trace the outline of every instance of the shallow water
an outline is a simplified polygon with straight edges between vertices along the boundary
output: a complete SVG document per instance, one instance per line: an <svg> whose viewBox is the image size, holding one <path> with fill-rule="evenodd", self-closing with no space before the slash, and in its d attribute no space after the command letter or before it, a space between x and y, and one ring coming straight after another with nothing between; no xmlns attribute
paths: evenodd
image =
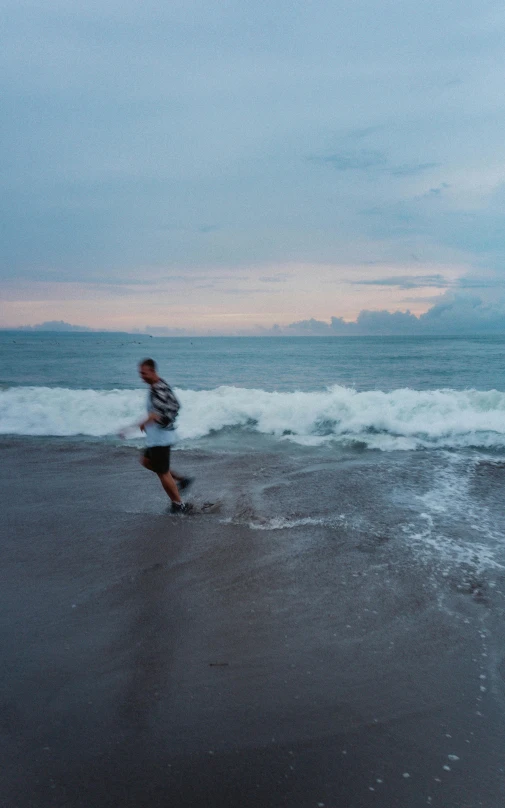
<svg viewBox="0 0 505 808"><path fill-rule="evenodd" d="M8 804L46 808L126 805L173 805L268 806L352 805L356 808L435 805L439 808L501 808L505 794L503 764L505 575L500 521L504 468L493 458L474 451L425 450L393 452L296 446L251 434L245 453L232 444L174 452L174 467L197 478L190 492L196 503L220 499L220 512L184 518L166 515L167 500L156 478L139 467L134 447L96 440L14 437L1 440L0 501L3 517L1 608L5 682L3 790Z"/></svg>

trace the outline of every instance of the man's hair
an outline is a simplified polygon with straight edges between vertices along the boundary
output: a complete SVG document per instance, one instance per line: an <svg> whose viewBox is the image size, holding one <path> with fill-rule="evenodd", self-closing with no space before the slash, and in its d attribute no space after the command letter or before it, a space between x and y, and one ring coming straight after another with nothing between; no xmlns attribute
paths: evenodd
<svg viewBox="0 0 505 808"><path fill-rule="evenodd" d="M142 360L139 364L140 367L146 366L150 368L151 370L156 371L157 367L156 362L151 358L147 358Z"/></svg>

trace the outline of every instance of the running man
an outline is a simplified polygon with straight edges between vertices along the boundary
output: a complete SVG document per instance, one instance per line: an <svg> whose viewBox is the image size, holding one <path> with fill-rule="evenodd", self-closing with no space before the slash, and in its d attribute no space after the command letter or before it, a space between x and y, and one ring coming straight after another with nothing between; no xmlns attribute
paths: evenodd
<svg viewBox="0 0 505 808"><path fill-rule="evenodd" d="M148 415L138 426L145 433L146 441L146 447L141 459L141 464L147 469L157 474L164 489L171 501L171 512L179 514L187 513L192 510L191 504L182 502L180 492L188 487L192 482L192 478L182 476L170 470L170 456L171 446L177 441L175 423L180 407L179 403L170 386L158 375L156 363L153 359L146 358L139 365L139 374L143 381L151 387L148 396Z"/></svg>

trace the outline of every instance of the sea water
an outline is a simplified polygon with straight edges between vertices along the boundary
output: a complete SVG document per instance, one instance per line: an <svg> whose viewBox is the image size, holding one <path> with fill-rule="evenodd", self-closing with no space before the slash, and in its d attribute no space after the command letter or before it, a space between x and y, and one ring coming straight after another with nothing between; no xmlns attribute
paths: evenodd
<svg viewBox="0 0 505 808"><path fill-rule="evenodd" d="M150 355L158 361L160 373L175 389L182 403L178 432L186 444L208 438L210 447L220 433L232 434L235 442L254 433L301 445L347 445L383 451L478 448L501 452L505 447L505 337L451 338L386 337L378 338L152 338L142 335L82 333L1 332L0 337L0 435L88 437L101 438L113 437L122 426L141 418L145 405L145 387L137 375L138 360Z"/></svg>

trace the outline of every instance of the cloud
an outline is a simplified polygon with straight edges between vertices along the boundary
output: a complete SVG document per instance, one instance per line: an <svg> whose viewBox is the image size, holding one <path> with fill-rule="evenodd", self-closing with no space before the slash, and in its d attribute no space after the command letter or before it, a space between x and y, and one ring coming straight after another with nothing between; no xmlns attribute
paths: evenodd
<svg viewBox="0 0 505 808"><path fill-rule="evenodd" d="M440 294L436 295L418 296L406 297L402 298L401 303L415 303L417 306L421 303L425 303L432 304L440 300Z"/></svg>
<svg viewBox="0 0 505 808"><path fill-rule="evenodd" d="M505 333L505 300L494 303L483 302L481 298L476 296L465 296L461 295L435 305L419 318L421 327L428 332L434 332L438 330L442 333Z"/></svg>
<svg viewBox="0 0 505 808"><path fill-rule="evenodd" d="M392 176L403 177L410 177L415 176L424 172L438 167L438 164L433 162L423 162L419 163L413 163L390 167L389 171ZM434 190L439 191L439 189L429 189Z"/></svg>
<svg viewBox="0 0 505 808"><path fill-rule="evenodd" d="M446 288L452 285L452 282L446 279L443 275L437 273L430 275L403 275L374 279L366 279L352 280L348 281L351 285L372 286L381 286L396 287L400 289L410 289L431 287L442 288Z"/></svg>
<svg viewBox="0 0 505 808"><path fill-rule="evenodd" d="M284 283L288 281L291 276L287 273L280 273L276 275L260 276L259 279L261 282L270 283Z"/></svg>
<svg viewBox="0 0 505 808"><path fill-rule="evenodd" d="M434 288L459 290L505 288L505 279L496 276L484 275L480 277L470 276L449 279L440 273L420 275L398 275L372 279L350 279L346 282L353 286L386 287L397 288L403 290L418 289L430 287ZM411 298L419 302L423 298Z"/></svg>
<svg viewBox="0 0 505 808"><path fill-rule="evenodd" d="M383 153L376 151L370 151L363 150L354 152L343 152L325 155L317 157L315 156L310 158L312 161L330 165L335 169L339 171L348 171L353 170L365 171L387 165L387 158Z"/></svg>
<svg viewBox="0 0 505 808"><path fill-rule="evenodd" d="M461 295L452 296L446 295L424 314L417 316L408 311L378 311L362 310L354 322L346 322L343 318L335 316L328 322L312 319L295 322L284 328L277 328L275 333L318 336L378 336L401 335L407 336L438 335L466 335L505 334L505 300L494 303L484 302L480 297Z"/></svg>
<svg viewBox="0 0 505 808"><path fill-rule="evenodd" d="M374 125L376 126L371 126L353 129L346 134L346 139L351 141L354 140L362 140L381 131L385 127L378 125Z"/></svg>
<svg viewBox="0 0 505 808"><path fill-rule="evenodd" d="M97 271L110 280L137 266L161 263L182 268L290 261L335 261L335 255L351 256L364 243L400 263L422 241L431 258L441 261L449 247L498 266L503 250L503 211L493 194L503 180L501 40L491 29L481 28L482 10L472 3L449 0L384 4L378 16L376 2L366 0L343 11L337 4L254 3L213 4L203 0L185 4L148 0L142 4L105 0L98 4L5 0L3 21L2 84L3 223L1 275L54 280L58 272L84 283ZM382 210L374 225L359 211ZM421 206L444 204L434 216ZM468 227L467 216L476 213L476 228ZM450 193L438 193L445 181L451 184ZM333 170L314 170L316 164Z"/></svg>
<svg viewBox="0 0 505 808"><path fill-rule="evenodd" d="M342 317L334 316L329 322L313 318L297 321L285 326L276 325L271 328L252 327L248 329L238 328L233 333L247 335L282 336L422 336L505 334L505 299L490 304L477 296L445 294L424 314L417 316L409 311L378 311L362 310L354 322L347 322ZM199 330L167 329L157 329L156 333L196 334Z"/></svg>
<svg viewBox="0 0 505 808"><path fill-rule="evenodd" d="M298 335L308 335L312 336L317 335L326 335L331 332L331 329L326 322L317 320L313 318L296 322L295 322L282 329L283 333L287 334L292 333ZM278 326L276 330L278 331Z"/></svg>
<svg viewBox="0 0 505 808"><path fill-rule="evenodd" d="M103 0L99 3L23 0L4 0L2 17L3 43L0 54L3 124L0 137L4 169L0 183L0 294L4 323L37 322L59 318L96 325L171 323L179 327L223 314L230 303L256 313L259 323L302 321L307 311L324 323L331 313L319 266L330 266L339 310L349 320L360 309L401 306L400 290L416 290L428 283L441 290L493 288L491 280L478 281L491 271L505 278L505 155L501 28L470 0L414 0L382 4L378 15L376 0L341 5L237 0L231 3ZM283 283L275 268L304 264L314 276L312 290L302 272ZM382 263L384 278L372 283L363 264L370 258ZM25 285L19 298L5 302L6 278ZM238 271L254 267L241 304ZM273 300L267 313L261 286L267 286ZM351 266L363 283L345 284ZM463 266L469 277L457 283L443 280L460 274ZM39 283L52 286L50 295L38 305L42 292ZM430 277L431 267L443 268L440 278ZM412 255L422 256L420 267L412 267Z"/></svg>
<svg viewBox="0 0 505 808"><path fill-rule="evenodd" d="M334 169L341 172L350 171L382 172L393 177L413 177L431 169L436 168L438 164L433 162L413 162L396 165L389 160L385 153L378 151L359 150L353 152L347 151L337 152L319 156L313 156L309 158L312 162L329 165Z"/></svg>
<svg viewBox="0 0 505 808"><path fill-rule="evenodd" d="M242 314L231 315L238 325L228 329L197 326L188 328L156 325L138 329L120 329L138 333L146 333L155 336L213 336L226 335L249 336L378 336L407 336L482 335L505 334L505 298L494 302L487 302L473 295L447 293L437 299L434 305L425 313L418 316L409 311L383 311L361 310L355 321L347 321L339 316L332 316L329 321L312 318L301 320L282 326L278 324L268 328L258 325L245 326ZM57 331L96 331L85 326L75 325L62 321L48 321L38 325L22 327L14 330Z"/></svg>

